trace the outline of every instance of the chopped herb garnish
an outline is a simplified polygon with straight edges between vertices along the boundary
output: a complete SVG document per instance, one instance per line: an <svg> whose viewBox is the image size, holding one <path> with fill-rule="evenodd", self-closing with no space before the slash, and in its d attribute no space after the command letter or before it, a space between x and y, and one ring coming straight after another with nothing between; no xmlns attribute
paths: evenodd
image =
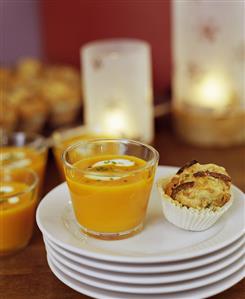
<svg viewBox="0 0 245 299"><path fill-rule="evenodd" d="M97 171L105 171L108 169L102 166L99 166L94 169Z"/></svg>

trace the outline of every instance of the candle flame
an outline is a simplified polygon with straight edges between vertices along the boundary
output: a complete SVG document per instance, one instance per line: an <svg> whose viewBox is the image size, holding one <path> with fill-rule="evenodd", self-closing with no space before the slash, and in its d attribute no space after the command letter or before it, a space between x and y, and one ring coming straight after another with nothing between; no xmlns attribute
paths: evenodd
<svg viewBox="0 0 245 299"><path fill-rule="evenodd" d="M116 133L123 133L125 130L126 126L126 122L125 117L122 111L118 109L114 109L112 110L107 112L105 116L105 130L109 132Z"/></svg>
<svg viewBox="0 0 245 299"><path fill-rule="evenodd" d="M196 96L198 103L202 105L203 107L212 108L223 108L230 104L231 100L231 91L227 82L221 78L216 77L212 77L210 76L203 80L200 84L197 89Z"/></svg>

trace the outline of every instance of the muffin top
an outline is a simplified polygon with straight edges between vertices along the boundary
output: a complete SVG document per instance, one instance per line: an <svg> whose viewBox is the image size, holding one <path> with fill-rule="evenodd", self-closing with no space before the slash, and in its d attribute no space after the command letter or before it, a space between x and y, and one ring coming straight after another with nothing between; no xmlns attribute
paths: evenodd
<svg viewBox="0 0 245 299"><path fill-rule="evenodd" d="M230 191L231 183L231 179L230 177L224 168L215 164L199 164L196 160L192 160L194 161L189 162L181 168L165 187L165 193L173 199L185 206L197 209L209 208L214 210L218 208L223 206L227 202L228 202L231 196Z"/></svg>

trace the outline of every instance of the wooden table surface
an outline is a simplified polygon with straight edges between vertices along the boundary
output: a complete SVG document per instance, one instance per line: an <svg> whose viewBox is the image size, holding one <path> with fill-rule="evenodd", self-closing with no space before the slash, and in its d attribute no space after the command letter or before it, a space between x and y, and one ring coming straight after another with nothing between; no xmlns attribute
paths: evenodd
<svg viewBox="0 0 245 299"><path fill-rule="evenodd" d="M9 257L0 258L0 299L66 299L89 298L87 296L80 294L61 283L52 273L47 264L45 250L41 234L36 226L33 237L28 247L17 254ZM245 192L245 147L240 146L232 148L222 149L207 149L197 148L183 143L174 135L168 122L162 121L157 124L155 143L155 147L160 153L160 165L168 165L179 166L192 159L196 159L203 163L213 162L224 166L230 174L234 183ZM44 194L59 183L58 173L54 163L52 156L50 152L47 168L44 190ZM245 279L231 288L211 298L215 299L244 299L245 285Z"/></svg>

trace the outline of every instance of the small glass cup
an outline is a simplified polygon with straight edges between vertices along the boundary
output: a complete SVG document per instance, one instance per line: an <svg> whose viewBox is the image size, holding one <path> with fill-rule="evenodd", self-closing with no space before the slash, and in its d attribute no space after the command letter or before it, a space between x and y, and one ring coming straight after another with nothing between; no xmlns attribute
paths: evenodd
<svg viewBox="0 0 245 299"><path fill-rule="evenodd" d="M0 255L8 255L16 252L23 248L27 245L31 238L33 230L35 215L35 211L37 203L37 194L38 176L33 170L25 168L21 169L13 169L0 167L0 172Z"/></svg>
<svg viewBox="0 0 245 299"><path fill-rule="evenodd" d="M62 155L66 178L71 196L73 208L77 222L83 232L97 238L109 240L115 240L129 237L137 233L142 230L155 173L159 158L159 154L153 147L139 142L126 139L97 139L78 143L67 148Z"/></svg>
<svg viewBox="0 0 245 299"><path fill-rule="evenodd" d="M47 146L45 138L38 134L33 133L19 132L5 133L7 132L1 132L0 145L0 166L1 166L13 169L16 168L29 168L36 172L39 178L38 189L40 195L43 184L45 168L47 159Z"/></svg>
<svg viewBox="0 0 245 299"><path fill-rule="evenodd" d="M87 140L99 138L113 137L113 136L105 133L93 130L86 126L78 126L78 127L56 130L52 135L52 144L53 148L52 148L56 163L61 177L64 182L65 180L65 175L62 160L62 154L65 149L69 146L77 142Z"/></svg>

